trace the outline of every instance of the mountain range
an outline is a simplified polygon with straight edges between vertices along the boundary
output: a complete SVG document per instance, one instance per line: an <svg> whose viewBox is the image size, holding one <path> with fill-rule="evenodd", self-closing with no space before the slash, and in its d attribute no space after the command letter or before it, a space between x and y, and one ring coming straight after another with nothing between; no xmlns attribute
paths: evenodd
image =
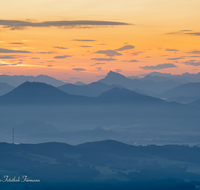
<svg viewBox="0 0 200 190"><path fill-rule="evenodd" d="M123 88L122 86L118 85L108 85L104 83L100 82L94 82L87 85L86 84L84 85L66 84L58 87L58 89L59 89L70 94L79 95L87 96L91 97L95 97L100 95L104 92L109 90L115 87Z"/></svg>
<svg viewBox="0 0 200 190"><path fill-rule="evenodd" d="M42 82L47 84L51 84L53 86L60 86L66 83L63 82L63 81L55 79L55 78L45 75L39 75L35 77L33 76L16 75L12 76L8 75L0 75L0 82L3 83L7 83L8 85L16 87L27 81L32 82Z"/></svg>
<svg viewBox="0 0 200 190"><path fill-rule="evenodd" d="M200 83L198 82L194 83L188 83L180 85L170 90L166 91L159 95L159 97L164 98L168 101L174 101L182 103L189 103L194 101L200 99Z"/></svg>
<svg viewBox="0 0 200 190"><path fill-rule="evenodd" d="M104 83L108 85L119 85L131 90L136 89L142 90L146 91L149 95L162 93L163 92L166 90L168 90L176 86L180 85L181 84L177 82L169 79L170 80L165 81L157 82L150 80L132 79L131 79L120 74L112 71L110 71L105 78L99 80L98 82L100 82Z"/></svg>

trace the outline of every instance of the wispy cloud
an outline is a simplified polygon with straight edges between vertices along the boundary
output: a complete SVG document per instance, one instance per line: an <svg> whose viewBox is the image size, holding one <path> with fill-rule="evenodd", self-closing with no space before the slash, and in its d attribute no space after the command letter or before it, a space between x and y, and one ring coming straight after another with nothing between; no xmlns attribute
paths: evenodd
<svg viewBox="0 0 200 190"><path fill-rule="evenodd" d="M72 57L72 55L64 55L62 56L55 56L54 59L64 59L68 57Z"/></svg>
<svg viewBox="0 0 200 190"><path fill-rule="evenodd" d="M82 68L74 68L71 70L80 71L86 71L86 69Z"/></svg>
<svg viewBox="0 0 200 190"><path fill-rule="evenodd" d="M32 57L29 59L41 59L38 57Z"/></svg>
<svg viewBox="0 0 200 190"><path fill-rule="evenodd" d="M166 51L180 51L177 49L172 49L166 48Z"/></svg>
<svg viewBox="0 0 200 190"><path fill-rule="evenodd" d="M168 33L166 34L170 34L183 35L187 35L196 36L200 36L200 32L193 32L193 30L179 30L179 31Z"/></svg>
<svg viewBox="0 0 200 190"><path fill-rule="evenodd" d="M122 72L122 70L120 69L115 69L115 72Z"/></svg>
<svg viewBox="0 0 200 190"><path fill-rule="evenodd" d="M128 62L138 62L138 60L131 60Z"/></svg>
<svg viewBox="0 0 200 190"><path fill-rule="evenodd" d="M0 56L0 59L16 59L17 56L15 55L12 55L8 56Z"/></svg>
<svg viewBox="0 0 200 190"><path fill-rule="evenodd" d="M193 36L200 36L200 32L196 32L192 33L185 33L185 34Z"/></svg>
<svg viewBox="0 0 200 190"><path fill-rule="evenodd" d="M14 43L10 43L10 44L23 45L25 43L19 42L12 42Z"/></svg>
<svg viewBox="0 0 200 190"><path fill-rule="evenodd" d="M0 53L32 53L29 51L17 50L13 50L9 49L0 48Z"/></svg>
<svg viewBox="0 0 200 190"><path fill-rule="evenodd" d="M102 70L102 67L96 67L97 70L100 71Z"/></svg>
<svg viewBox="0 0 200 190"><path fill-rule="evenodd" d="M116 52L118 51L112 50L100 50L94 53L96 53L103 54L110 57L116 56L120 56L123 54Z"/></svg>
<svg viewBox="0 0 200 190"><path fill-rule="evenodd" d="M191 54L200 54L200 51L199 50L195 50L195 51L186 52L186 53Z"/></svg>
<svg viewBox="0 0 200 190"><path fill-rule="evenodd" d="M123 51L126 50L133 49L136 47L131 45L130 45L126 45L118 49L115 50L119 51Z"/></svg>
<svg viewBox="0 0 200 190"><path fill-rule="evenodd" d="M108 58L91 58L91 60L104 61L114 61L118 59Z"/></svg>
<svg viewBox="0 0 200 190"><path fill-rule="evenodd" d="M68 78L71 79L76 80L80 78L74 77L70 77L72 78Z"/></svg>
<svg viewBox="0 0 200 190"><path fill-rule="evenodd" d="M184 59L184 57L177 57L173 58L167 58L167 60L177 60Z"/></svg>
<svg viewBox="0 0 200 190"><path fill-rule="evenodd" d="M196 66L200 66L200 61L194 60L191 60L183 62L184 64L189 65Z"/></svg>
<svg viewBox="0 0 200 190"><path fill-rule="evenodd" d="M145 70L159 70L167 68L172 68L177 67L177 66L171 63L165 63L163 64L159 64L155 66L147 66L141 67L143 66L139 67Z"/></svg>
<svg viewBox="0 0 200 190"><path fill-rule="evenodd" d="M134 56L136 56L141 53L145 53L145 51L140 51L142 52L138 52L130 53Z"/></svg>
<svg viewBox="0 0 200 190"><path fill-rule="evenodd" d="M177 31L168 33L165 34L171 35L174 34L179 35L183 35L187 33L187 32L191 32L193 30L181 30Z"/></svg>
<svg viewBox="0 0 200 190"><path fill-rule="evenodd" d="M71 41L76 41L89 42L95 42L97 40L87 39L74 39Z"/></svg>
<svg viewBox="0 0 200 190"><path fill-rule="evenodd" d="M20 67L46 67L42 65L35 65L27 64L23 64L23 62L13 63L6 62L4 61L0 61L0 66L13 66L17 67L15 66Z"/></svg>
<svg viewBox="0 0 200 190"><path fill-rule="evenodd" d="M88 46L84 45L86 46L82 45L84 46L78 46L81 47L85 48L92 47L94 46Z"/></svg>
<svg viewBox="0 0 200 190"><path fill-rule="evenodd" d="M50 27L73 28L86 27L84 28L90 27L90 28L95 26L109 26L126 25L130 25L129 23L121 22L110 21L106 21L82 20L76 20L70 21L66 20L60 21L51 21L37 22L18 20L0 20L0 26L2 26L4 28L8 28L12 30L20 30L25 29L28 27Z"/></svg>
<svg viewBox="0 0 200 190"><path fill-rule="evenodd" d="M106 63L95 63L95 65L99 65L104 64Z"/></svg>
<svg viewBox="0 0 200 190"><path fill-rule="evenodd" d="M57 46L53 46L53 48L62 49L67 49L69 48Z"/></svg>

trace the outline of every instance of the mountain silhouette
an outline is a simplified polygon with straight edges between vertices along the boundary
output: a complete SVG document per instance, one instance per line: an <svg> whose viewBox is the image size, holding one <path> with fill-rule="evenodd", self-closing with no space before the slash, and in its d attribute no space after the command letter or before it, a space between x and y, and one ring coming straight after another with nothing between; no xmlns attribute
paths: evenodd
<svg viewBox="0 0 200 190"><path fill-rule="evenodd" d="M12 76L8 75L0 75L0 82L6 83L12 86L16 87L25 82L25 81L34 82L41 82L52 85L53 86L57 86L55 87L65 84L64 82L56 79L52 77L45 75L39 75L35 77L33 76L16 75Z"/></svg>
<svg viewBox="0 0 200 190"><path fill-rule="evenodd" d="M158 94L177 86L181 84L170 80L161 82L155 82L151 80L133 79L131 79L120 74L112 71L110 71L105 78L102 79L97 82L102 82L108 85L113 85L113 84L122 86L123 87L131 90L136 89L143 90L148 93L149 91L149 95L152 94Z"/></svg>
<svg viewBox="0 0 200 190"><path fill-rule="evenodd" d="M27 81L16 88L10 92L0 97L0 103L3 104L32 104L36 103L41 104L55 104L59 103L62 104L74 102L80 102L78 101L84 102L87 98L87 97L72 95L66 93L62 91L57 88L52 86L45 83L37 82L29 82Z"/></svg>
<svg viewBox="0 0 200 190"><path fill-rule="evenodd" d="M167 99L169 101L176 101L182 103L188 103L196 100L200 98L200 83L186 83L188 84L183 84L176 87L170 90L166 91L159 95L159 97Z"/></svg>
<svg viewBox="0 0 200 190"><path fill-rule="evenodd" d="M86 85L86 84L80 81L78 81L75 83L73 84L76 85L81 86L82 85Z"/></svg>
<svg viewBox="0 0 200 190"><path fill-rule="evenodd" d="M70 94L79 95L87 96L91 97L95 97L100 95L104 92L113 88L117 86L120 87L119 85L108 85L101 82L94 82L87 85L82 85L68 84L63 85L57 88L59 89Z"/></svg>
<svg viewBox="0 0 200 190"><path fill-rule="evenodd" d="M14 87L9 85L6 83L1 83L0 81L0 96L1 96L9 92L14 89Z"/></svg>
<svg viewBox="0 0 200 190"><path fill-rule="evenodd" d="M103 93L98 97L107 101L112 102L116 102L120 103L121 102L125 102L130 104L131 103L141 104L150 103L157 103L161 104L166 102L158 98L156 98L146 95L141 94L128 89L115 87L116 88L114 88Z"/></svg>

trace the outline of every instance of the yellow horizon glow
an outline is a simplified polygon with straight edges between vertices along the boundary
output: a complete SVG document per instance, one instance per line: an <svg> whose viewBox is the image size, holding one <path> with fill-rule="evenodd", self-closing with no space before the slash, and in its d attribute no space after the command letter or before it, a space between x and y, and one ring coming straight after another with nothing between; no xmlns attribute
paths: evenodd
<svg viewBox="0 0 200 190"><path fill-rule="evenodd" d="M104 76L111 70L120 69L122 74L128 76L146 74L155 71L164 73L181 74L185 72L194 73L200 72L200 66L186 65L186 61L195 60L196 63L200 62L198 51L200 51L200 29L198 25L200 18L199 8L200 6L200 1L194 0L179 0L175 1L169 0L111 0L107 1L77 0L70 0L66 2L65 0L41 0L29 1L21 0L17 1L13 0L2 0L2 5L0 8L1 20L36 22L53 21L72 21L79 20L102 21L108 21L129 23L131 25L107 26L91 26L85 28L41 27L28 27L12 30L2 25L0 27L0 48L12 50L30 51L32 53L4 53L0 52L0 62L1 74L18 75L35 75L44 74L49 75L64 81L74 82L80 80L87 83L98 80L100 76ZM119 56L110 57L103 54L94 53L100 50L116 50L126 45L132 45L136 48L117 52L123 54ZM145 66L154 66L167 63L174 64L176 67L161 69L144 70ZM90 60L93 58L111 58L117 60L111 61L106 61ZM87 39L96 41L74 41L74 39ZM59 59L55 59L56 56L66 56L65 58ZM72 70L78 68L86 69L82 71ZM128 62L131 60L137 60L137 62ZM168 49L179 51L165 51ZM188 52L196 51L196 53L188 53ZM9 59L5 56L13 56ZM9 62L7 66L3 62ZM73 77L79 79L69 79ZM180 59L171 60L176 58Z"/></svg>

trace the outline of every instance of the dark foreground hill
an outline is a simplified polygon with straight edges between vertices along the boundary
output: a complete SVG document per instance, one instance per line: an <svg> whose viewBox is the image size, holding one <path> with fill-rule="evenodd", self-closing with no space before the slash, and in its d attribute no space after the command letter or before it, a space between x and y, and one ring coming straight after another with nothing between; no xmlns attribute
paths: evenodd
<svg viewBox="0 0 200 190"><path fill-rule="evenodd" d="M159 146L152 145L148 146L132 146L115 141L109 140L99 142L87 143L76 146L60 143L26 144L14 144L0 143L0 148L3 153L0 157L0 175L1 181L0 183L1 189L38 189L42 190L53 189L92 189L117 189L121 190L125 189L148 190L162 189L179 190L194 190L200 183L200 147L179 146L175 145ZM9 183L9 179L14 181ZM26 183L24 175L26 177ZM36 180L32 182L30 180Z"/></svg>

